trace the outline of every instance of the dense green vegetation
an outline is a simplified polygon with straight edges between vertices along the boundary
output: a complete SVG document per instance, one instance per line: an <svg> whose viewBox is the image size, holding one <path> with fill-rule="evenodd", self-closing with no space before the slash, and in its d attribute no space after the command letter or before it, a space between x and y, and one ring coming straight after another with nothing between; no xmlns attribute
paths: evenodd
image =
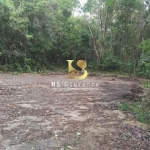
<svg viewBox="0 0 150 150"><path fill-rule="evenodd" d="M79 1L75 0L17 0L0 0L0 69L4 71L15 71L24 72L37 71L43 69L51 69L55 66L60 66L67 65L66 59L83 59L87 60L89 69L97 70L118 71L132 73L145 77L150 78L150 4L149 0L88 0L86 4L81 7ZM73 12L75 9L80 7L82 11L81 15L75 16Z"/></svg>

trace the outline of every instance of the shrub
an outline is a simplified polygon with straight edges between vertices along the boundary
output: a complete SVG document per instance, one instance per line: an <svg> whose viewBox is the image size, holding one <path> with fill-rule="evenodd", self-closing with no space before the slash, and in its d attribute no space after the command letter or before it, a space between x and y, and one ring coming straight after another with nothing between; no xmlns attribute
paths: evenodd
<svg viewBox="0 0 150 150"><path fill-rule="evenodd" d="M121 63L119 59L115 56L111 56L109 55L107 56L108 55L104 56L102 63L102 69L105 71L115 71L120 69Z"/></svg>

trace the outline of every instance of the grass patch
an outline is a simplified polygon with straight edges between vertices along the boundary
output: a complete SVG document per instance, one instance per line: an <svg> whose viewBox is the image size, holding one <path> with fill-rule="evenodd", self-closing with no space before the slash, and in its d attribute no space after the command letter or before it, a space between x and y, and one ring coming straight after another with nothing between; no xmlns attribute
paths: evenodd
<svg viewBox="0 0 150 150"><path fill-rule="evenodd" d="M145 99L141 100L143 101L135 102L126 103L128 102L122 102L120 105L120 109L123 111L127 111L135 114L136 117L139 122L146 123L150 123L150 101Z"/></svg>
<svg viewBox="0 0 150 150"><path fill-rule="evenodd" d="M145 81L147 82L143 82L143 84L144 88L149 89L150 89L150 81Z"/></svg>

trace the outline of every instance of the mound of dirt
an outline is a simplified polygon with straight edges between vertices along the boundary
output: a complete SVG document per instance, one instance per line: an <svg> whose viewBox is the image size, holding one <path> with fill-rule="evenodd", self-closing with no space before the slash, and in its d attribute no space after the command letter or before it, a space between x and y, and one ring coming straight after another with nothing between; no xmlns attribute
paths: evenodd
<svg viewBox="0 0 150 150"><path fill-rule="evenodd" d="M132 83L134 84L131 84L131 87L129 92L125 93L122 94L122 98L126 100L133 101L137 101L141 100L142 95L144 92L143 93L143 88L137 84L136 83Z"/></svg>
<svg viewBox="0 0 150 150"><path fill-rule="evenodd" d="M131 85L130 91L135 94L139 94L143 93L143 88L139 86L139 85L134 83L134 84Z"/></svg>
<svg viewBox="0 0 150 150"><path fill-rule="evenodd" d="M142 97L138 95L130 92L128 93L126 93L122 94L122 98L129 101L134 101L135 102L140 100L141 98Z"/></svg>

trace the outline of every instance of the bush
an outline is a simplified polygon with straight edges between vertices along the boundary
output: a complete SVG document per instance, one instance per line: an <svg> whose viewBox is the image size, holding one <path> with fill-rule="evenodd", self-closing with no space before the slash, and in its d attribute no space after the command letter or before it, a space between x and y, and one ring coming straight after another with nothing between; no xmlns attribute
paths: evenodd
<svg viewBox="0 0 150 150"><path fill-rule="evenodd" d="M147 77L145 78L150 78L150 39L144 41L140 44L140 48L144 51L143 52L140 57L140 59L138 65L137 74L140 76Z"/></svg>
<svg viewBox="0 0 150 150"><path fill-rule="evenodd" d="M113 71L120 70L121 63L119 59L115 56L113 56L107 55L109 56L104 56L102 63L102 70L107 71Z"/></svg>
<svg viewBox="0 0 150 150"><path fill-rule="evenodd" d="M25 70L24 68L25 72L31 72L31 66L30 68L31 64L31 59L30 58L26 58L25 61Z"/></svg>
<svg viewBox="0 0 150 150"><path fill-rule="evenodd" d="M146 53L141 55L138 65L137 72L138 75L141 76L148 78L150 78L150 52L148 52Z"/></svg>

